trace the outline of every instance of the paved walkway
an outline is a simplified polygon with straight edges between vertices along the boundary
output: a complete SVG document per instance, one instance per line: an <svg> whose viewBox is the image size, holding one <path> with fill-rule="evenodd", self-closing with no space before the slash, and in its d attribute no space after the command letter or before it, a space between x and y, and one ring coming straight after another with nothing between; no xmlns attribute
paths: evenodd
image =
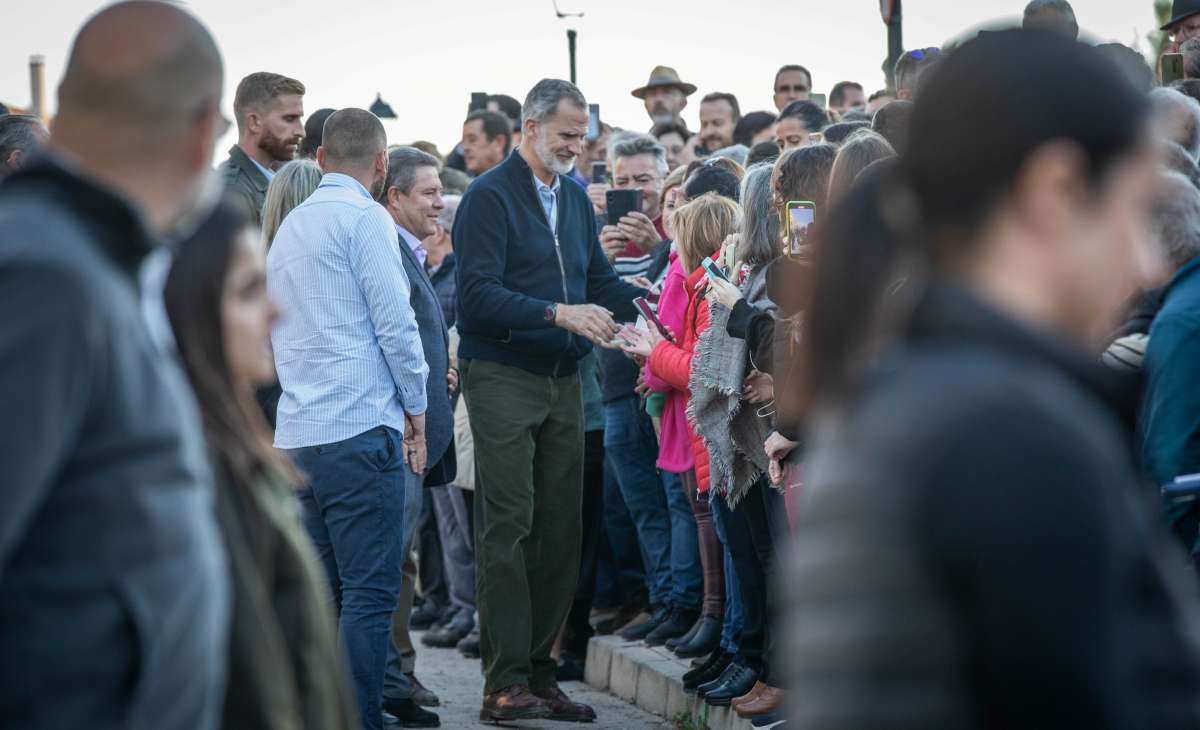
<svg viewBox="0 0 1200 730"><path fill-rule="evenodd" d="M479 661L464 658L456 650L427 648L419 643L420 632L413 632L413 638L418 647L417 678L441 698L441 707L430 709L438 714L443 728L464 728L493 727L479 722L478 717L482 696L483 681ZM502 726L526 730L568 730L573 727L582 730L665 730L674 728L674 724L641 710L606 692L595 690L582 683L566 683L561 687L573 700L590 704L599 716L595 723L582 725L545 721L525 721Z"/></svg>

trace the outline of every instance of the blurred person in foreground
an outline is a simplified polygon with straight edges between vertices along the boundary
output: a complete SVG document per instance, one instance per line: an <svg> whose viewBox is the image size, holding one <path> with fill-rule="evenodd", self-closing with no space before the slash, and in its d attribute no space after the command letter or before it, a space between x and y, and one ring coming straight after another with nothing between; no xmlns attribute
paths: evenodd
<svg viewBox="0 0 1200 730"><path fill-rule="evenodd" d="M222 727L337 729L358 727L357 714L335 633L336 623L328 606L326 580L313 547L297 517L299 505L293 488L302 478L286 458L271 446L271 434L253 400L254 387L275 381L269 330L280 314L267 295L263 253L256 230L236 202L224 201L194 234L179 244L164 291L164 302L180 355L198 401L216 483L216 514L224 536L233 590L229 677L225 699Z"/></svg>
<svg viewBox="0 0 1200 730"><path fill-rule="evenodd" d="M807 310L799 369L806 375L796 399L809 417L805 500L796 533L796 558L787 582L793 597L787 617L796 726L850 727L1196 727L1200 719L1195 607L1150 507L1131 458L1128 426L1136 404L1094 357L1123 298L1158 275L1153 249L1143 237L1156 160L1147 132L1147 103L1105 58L1083 45L1046 33L1002 31L967 42L930 75L917 101L908 151L891 174L854 187L816 233L814 292ZM905 683L886 683L883 666Z"/></svg>
<svg viewBox="0 0 1200 730"><path fill-rule="evenodd" d="M234 109L239 141L230 149L228 159L221 164L219 171L228 191L241 201L254 222L261 224L263 203L269 183L278 166L295 158L306 129L302 122L304 85L297 80L269 72L255 72L240 81L235 94Z"/></svg>
<svg viewBox="0 0 1200 730"><path fill-rule="evenodd" d="M385 187L388 162L385 133L379 119L365 110L348 108L329 116L317 160L325 174L316 191L285 218L268 253L268 285L273 299L288 313L271 332L282 395L278 406L275 446L287 451L309 480L300 493L304 522L324 564L339 617L339 632L348 656L364 729L379 730L383 725L381 694L392 616L400 594L403 557L405 496L426 470L427 367L418 326L409 299L410 282L403 266L395 222L375 200Z"/></svg>
<svg viewBox="0 0 1200 730"><path fill-rule="evenodd" d="M485 681L481 721L503 721L539 718L588 721L596 716L590 707L570 701L555 682L557 665L550 652L572 602L580 563L580 526L584 433L578 361L590 351L592 342L608 346L618 329L613 316L628 321L637 316L631 300L645 292L618 279L600 248L592 206L583 188L568 180L587 132L587 101L577 87L563 80L543 79L528 93L523 110L523 145L498 166L475 181L461 201L453 232L457 261L459 355L475 450L477 591Z"/></svg>
<svg viewBox="0 0 1200 730"><path fill-rule="evenodd" d="M41 148L45 146L49 139L49 133L39 119L33 116L10 114L0 115L0 180L25 166Z"/></svg>
<svg viewBox="0 0 1200 730"><path fill-rule="evenodd" d="M224 65L211 35L190 13L175 4L137 1L113 4L90 18L75 37L61 82L54 130L44 155L6 179L0 190L0 334L2 509L0 513L0 714L5 725L30 730L68 727L210 729L220 726L229 648L230 585L228 565L213 511L213 488L197 406L175 358L158 285L138 282L155 250L190 233L220 196L212 168L214 142L228 125L219 114Z"/></svg>

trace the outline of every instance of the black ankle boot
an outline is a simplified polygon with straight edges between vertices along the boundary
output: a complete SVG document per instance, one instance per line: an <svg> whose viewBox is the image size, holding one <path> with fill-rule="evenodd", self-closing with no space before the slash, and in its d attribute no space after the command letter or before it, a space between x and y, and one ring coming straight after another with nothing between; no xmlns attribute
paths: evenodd
<svg viewBox="0 0 1200 730"><path fill-rule="evenodd" d="M693 610L674 608L667 619L647 635L644 640L647 646L660 646L668 640L676 638L688 632L697 620L698 612Z"/></svg>
<svg viewBox="0 0 1200 730"><path fill-rule="evenodd" d="M688 632L676 639L667 639L667 643L662 645L673 651L675 651L675 647L688 642L692 640L692 637L696 635L696 629L700 629L700 619L696 619L696 622L692 624L692 628L688 629Z"/></svg>
<svg viewBox="0 0 1200 730"><path fill-rule="evenodd" d="M734 656L728 652L718 651L713 653L709 660L703 665L684 674L682 679L685 691L695 691L698 686L717 678L732 661Z"/></svg>
<svg viewBox="0 0 1200 730"><path fill-rule="evenodd" d="M723 625L722 621L716 617L704 616L698 622L696 631L688 642L678 644L675 649L676 655L681 658L688 658L697 657L715 651L720 641Z"/></svg>

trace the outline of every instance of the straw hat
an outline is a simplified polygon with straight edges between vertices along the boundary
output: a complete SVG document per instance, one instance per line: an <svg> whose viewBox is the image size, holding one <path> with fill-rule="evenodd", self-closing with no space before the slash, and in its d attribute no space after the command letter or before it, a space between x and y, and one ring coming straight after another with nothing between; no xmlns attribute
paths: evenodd
<svg viewBox="0 0 1200 730"><path fill-rule="evenodd" d="M667 87L673 87L681 89L687 97L697 90L697 86L682 81L675 69L664 66L658 66L653 69L646 85L632 91L632 96L643 100L648 91L654 88Z"/></svg>

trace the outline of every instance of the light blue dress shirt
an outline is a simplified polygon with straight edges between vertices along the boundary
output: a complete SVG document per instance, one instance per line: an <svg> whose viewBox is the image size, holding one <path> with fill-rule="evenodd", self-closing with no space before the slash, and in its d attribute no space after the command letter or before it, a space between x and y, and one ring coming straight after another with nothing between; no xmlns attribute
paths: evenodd
<svg viewBox="0 0 1200 730"><path fill-rule="evenodd" d="M382 425L404 432L404 414L420 415L426 411L425 385L428 372L418 328L410 303L410 284L402 263L396 228L390 217L359 182L341 173L326 173L316 191L284 219L267 257L268 292L284 313L271 334L282 395L278 406L275 445L280 448L298 448L339 442Z"/></svg>
<svg viewBox="0 0 1200 730"><path fill-rule="evenodd" d="M421 240L417 238L400 225L396 223L396 229L401 242L407 245L414 254L421 266L424 267L427 259L427 252L422 245Z"/></svg>
<svg viewBox="0 0 1200 730"><path fill-rule="evenodd" d="M553 186L544 184L534 173L533 180L538 196L547 218L551 230L557 235L557 197L561 183L561 179L556 173Z"/></svg>
<svg viewBox="0 0 1200 730"><path fill-rule="evenodd" d="M264 175L269 182L273 179L275 172L259 163L259 162L252 157L247 156L250 160Z"/></svg>

